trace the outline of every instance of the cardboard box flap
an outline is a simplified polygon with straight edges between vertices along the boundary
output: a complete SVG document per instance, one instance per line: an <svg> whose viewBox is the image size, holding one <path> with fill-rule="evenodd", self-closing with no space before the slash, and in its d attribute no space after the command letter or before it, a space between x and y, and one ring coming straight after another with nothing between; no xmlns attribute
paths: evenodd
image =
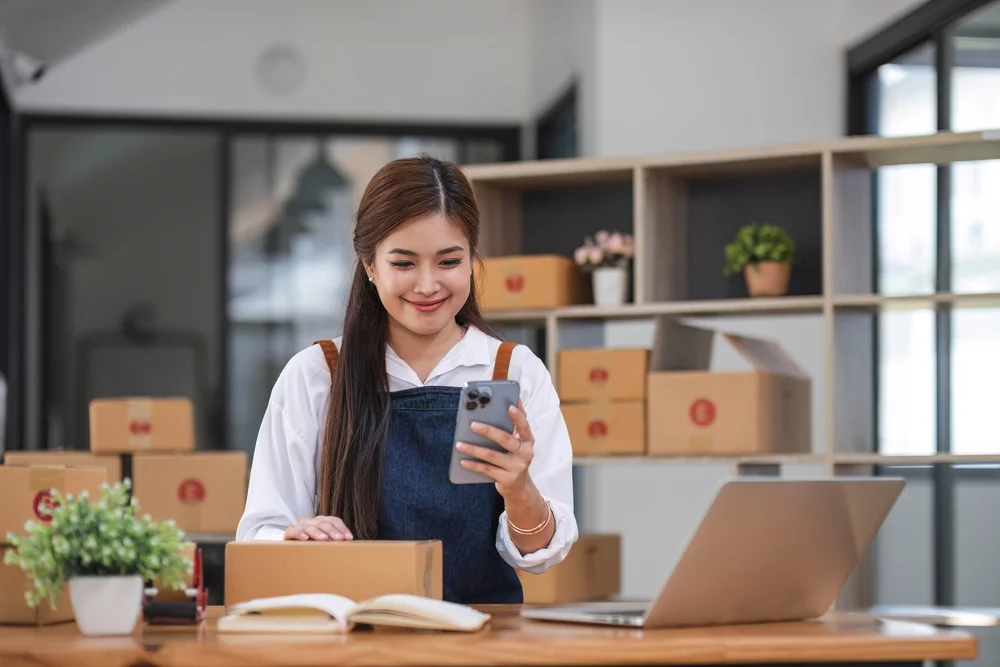
<svg viewBox="0 0 1000 667"><path fill-rule="evenodd" d="M733 345L734 349L758 371L797 377L808 377L804 371L783 349L776 341L766 340L726 333L725 338Z"/></svg>
<svg viewBox="0 0 1000 667"><path fill-rule="evenodd" d="M660 316L655 319L654 345L650 357L650 371L698 371L709 370L711 362L715 335L714 331L681 323L674 317Z"/></svg>

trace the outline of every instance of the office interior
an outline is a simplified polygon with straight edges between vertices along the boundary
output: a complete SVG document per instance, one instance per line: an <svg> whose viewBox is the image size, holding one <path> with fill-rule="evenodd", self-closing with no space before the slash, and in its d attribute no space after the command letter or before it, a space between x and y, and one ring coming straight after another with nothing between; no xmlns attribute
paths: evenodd
<svg viewBox="0 0 1000 667"><path fill-rule="evenodd" d="M984 140L1000 138L1000 0L384 0L99 0L1 0L0 22L3 93L0 121L0 361L4 452L89 449L89 401L108 396L185 396L194 405L196 450L246 452L248 463L272 385L289 357L315 340L339 335L353 254L349 243L353 212L367 181L388 160L425 153L453 160L489 182L491 168L717 154L719 163L771 147L818 146L856 136L917 137L939 133L982 133ZM818 156L814 168L703 187L732 193L739 205L701 208L702 226L725 217L719 231L690 232L682 255L687 287L677 298L696 307L606 314L496 319L504 335L553 360L557 348L650 348L659 314L711 330L776 341L811 381L810 450L787 455L729 456L580 455L574 466L575 510L581 531L621 535L620 598L649 599L670 569L721 480L733 474L819 477L846 473L903 476L908 486L875 539L857 600L864 605L1000 608L1000 578L996 577L999 438L995 423L1000 362L1000 159L897 164L872 168L862 230L838 248L842 270L860 266L865 294L846 305L866 323L860 346L834 361L827 342L837 321L835 299L824 287L824 239L820 224L824 184ZM560 223L525 230L520 251L566 255L601 228L635 234L635 186L630 177L523 194L539 217L556 210ZM739 207L780 222L797 237L799 253L785 307L755 310L740 277L723 277L724 246L742 223ZM830 389L865 398L860 445L837 460L831 434L848 432ZM205 537L207 577L221 587L226 533ZM1000 664L1000 630L970 627L979 641L978 665ZM748 360L717 338L712 372L750 371ZM644 262L681 260L644 249ZM859 370L829 377L854 357ZM320 206L310 187L326 187Z"/></svg>

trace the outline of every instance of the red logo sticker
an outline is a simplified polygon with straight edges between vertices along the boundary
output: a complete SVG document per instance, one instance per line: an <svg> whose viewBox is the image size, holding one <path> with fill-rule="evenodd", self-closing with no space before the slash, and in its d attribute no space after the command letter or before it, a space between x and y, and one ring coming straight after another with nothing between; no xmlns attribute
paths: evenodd
<svg viewBox="0 0 1000 667"><path fill-rule="evenodd" d="M689 411L689 417L694 424L701 427L705 427L713 423L716 417L716 407L710 400L702 398L694 401L691 405Z"/></svg>
<svg viewBox="0 0 1000 667"><path fill-rule="evenodd" d="M151 431L151 423L147 421L131 421L129 424L129 430L132 435L139 436L149 435Z"/></svg>
<svg viewBox="0 0 1000 667"><path fill-rule="evenodd" d="M199 479L189 478L182 481L178 487L178 497L181 502L187 504L195 504L203 502L206 494L204 485Z"/></svg>
<svg viewBox="0 0 1000 667"><path fill-rule="evenodd" d="M51 514L42 513L41 508L46 508L53 510L59 507L59 503L53 499L49 491L45 490L38 492L35 496L33 502L33 511L36 517L41 521L46 523L51 522L52 518Z"/></svg>
<svg viewBox="0 0 1000 667"><path fill-rule="evenodd" d="M605 437L608 431L607 424L602 420L593 420L588 425L588 435L592 438L598 438Z"/></svg>
<svg viewBox="0 0 1000 667"><path fill-rule="evenodd" d="M518 274L514 274L506 277L505 284L507 291L512 292L522 292L524 285L524 279L522 275Z"/></svg>
<svg viewBox="0 0 1000 667"><path fill-rule="evenodd" d="M589 375L589 379L592 384L602 384L608 380L609 374L606 368L591 368Z"/></svg>

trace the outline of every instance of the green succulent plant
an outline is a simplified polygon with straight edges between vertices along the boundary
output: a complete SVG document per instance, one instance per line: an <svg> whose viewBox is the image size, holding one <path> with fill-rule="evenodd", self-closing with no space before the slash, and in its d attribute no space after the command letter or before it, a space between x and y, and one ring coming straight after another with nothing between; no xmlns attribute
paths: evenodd
<svg viewBox="0 0 1000 667"><path fill-rule="evenodd" d="M795 245L793 240L784 229L776 225L751 223L740 228L733 242L726 245L724 250L725 256L724 275L728 276L742 271L748 265L753 265L763 261L771 261L783 263L791 263L795 261Z"/></svg>
<svg viewBox="0 0 1000 667"><path fill-rule="evenodd" d="M86 491L76 496L51 489L51 502L40 510L48 521L26 521L24 535L9 533L6 538L10 546L4 558L5 565L18 567L26 573L29 584L24 596L30 608L37 608L46 597L54 609L65 584L73 576L140 575L146 582L153 581L166 588L181 589L193 566L191 559L183 556L184 533L171 521L156 522L147 514L141 517L135 515L136 499L129 496L130 482L126 480L112 485L102 484L100 498L93 502Z"/></svg>

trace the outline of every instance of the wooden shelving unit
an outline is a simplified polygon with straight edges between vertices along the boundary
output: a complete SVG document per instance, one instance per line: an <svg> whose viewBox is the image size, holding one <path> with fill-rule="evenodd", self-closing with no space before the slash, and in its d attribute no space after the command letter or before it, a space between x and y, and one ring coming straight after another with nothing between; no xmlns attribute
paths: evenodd
<svg viewBox="0 0 1000 667"><path fill-rule="evenodd" d="M637 249L632 278L632 303L616 309L582 305L544 311L487 313L494 322L544 327L547 363L554 374L561 327L592 321L640 320L653 317L772 316L810 314L823 318L825 370L825 432L813 455L714 458L578 457L577 464L727 462L743 470L794 463L821 464L829 475L858 471L865 466L948 463L1000 463L1000 456L880 456L874 452L874 321L885 310L926 308L945 301L957 308L1000 307L1000 293L887 295L873 293L872 171L885 166L1000 159L1000 130L905 137L852 137L828 141L714 152L610 158L555 160L468 166L465 170L475 188L482 215L481 246L485 256L554 253L569 256L584 236L605 228L634 234ZM742 280L722 276L723 248L741 225L754 221L782 224L795 239L800 253L787 297L755 299L747 297Z"/></svg>

